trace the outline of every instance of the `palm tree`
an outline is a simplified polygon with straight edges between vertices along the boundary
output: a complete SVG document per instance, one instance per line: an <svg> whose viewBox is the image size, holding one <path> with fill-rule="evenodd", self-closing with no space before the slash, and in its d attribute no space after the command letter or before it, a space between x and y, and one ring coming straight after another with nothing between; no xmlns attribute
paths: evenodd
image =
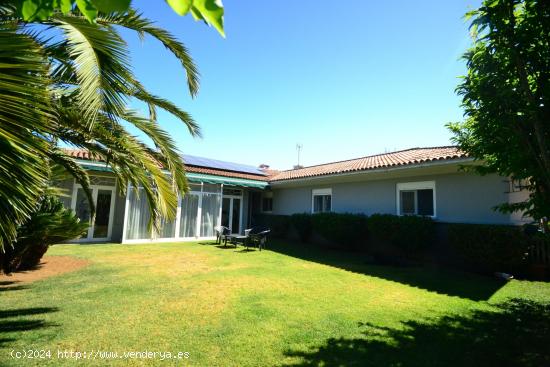
<svg viewBox="0 0 550 367"><path fill-rule="evenodd" d="M172 35L133 10L121 14L98 15L95 23L90 23L76 11L69 14L54 13L48 20L31 23L23 22L11 6L0 7L0 247L15 239L17 226L34 210L56 167L61 167L77 179L91 199L88 175L60 146L61 142L76 147L87 149L98 158L108 161L120 183L119 187L122 194L127 190L127 182L134 187L143 187L151 212L150 227L158 229L161 218L174 219L177 206L177 193L187 191L187 184L181 156L171 136L161 128L156 120L156 108L164 109L178 118L193 136L200 136L199 128L190 115L171 102L148 92L131 72L127 47L116 28L122 27L135 31L141 37L149 35L161 42L180 62L187 75L187 87L193 97L198 92L198 72L185 46ZM125 129L123 122L131 123L153 141L156 149L152 149ZM149 105L149 114L145 117L126 107L132 97Z"/></svg>

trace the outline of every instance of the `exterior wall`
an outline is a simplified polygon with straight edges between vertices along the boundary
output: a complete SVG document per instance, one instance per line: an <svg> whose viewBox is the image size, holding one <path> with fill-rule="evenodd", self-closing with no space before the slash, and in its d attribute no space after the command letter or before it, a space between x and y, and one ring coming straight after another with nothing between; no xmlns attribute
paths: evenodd
<svg viewBox="0 0 550 367"><path fill-rule="evenodd" d="M311 210L312 190L315 186L310 186L308 187L304 187L283 189L273 188L273 214L288 215L296 213L302 213L306 212L310 214Z"/></svg>
<svg viewBox="0 0 550 367"><path fill-rule="evenodd" d="M314 179L300 187L289 187L273 186L274 197L273 206L273 214L281 214L286 215L303 212L311 212L312 189L332 188L332 211L337 212L364 213L368 215L376 213L397 214L396 191L397 183L421 181L435 181L436 191L436 220L443 222L502 224L518 224L523 221L520 214L512 215L499 213L492 209L495 205L509 201L509 185L506 178L495 175L480 176L461 172L371 180L345 183L340 182L316 184Z"/></svg>

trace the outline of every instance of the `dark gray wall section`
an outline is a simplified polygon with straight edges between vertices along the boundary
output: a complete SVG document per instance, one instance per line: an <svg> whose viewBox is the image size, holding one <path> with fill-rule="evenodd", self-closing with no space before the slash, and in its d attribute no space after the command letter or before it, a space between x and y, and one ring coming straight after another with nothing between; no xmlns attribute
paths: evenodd
<svg viewBox="0 0 550 367"><path fill-rule="evenodd" d="M444 222L483 223L493 223L508 224L516 222L511 215L496 212L492 209L495 205L508 201L508 184L505 178L495 175L479 176L466 173L452 173L448 174L431 175L382 180L316 185L313 180L309 186L300 187L284 188L273 185L274 196L273 213L286 215L304 212L311 212L311 197L313 189L332 187L332 207L334 212L345 212L370 214L381 213L396 214L396 183L423 181L435 181L436 189L436 202L437 220Z"/></svg>

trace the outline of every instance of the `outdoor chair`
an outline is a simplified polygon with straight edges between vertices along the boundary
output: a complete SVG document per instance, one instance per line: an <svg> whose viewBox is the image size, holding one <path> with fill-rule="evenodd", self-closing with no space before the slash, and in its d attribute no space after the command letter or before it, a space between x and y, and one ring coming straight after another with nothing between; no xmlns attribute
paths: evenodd
<svg viewBox="0 0 550 367"><path fill-rule="evenodd" d="M216 236L216 242L217 244L221 244L223 241L226 245L227 241L227 235L228 237L231 233L229 228L224 226L219 226L215 228Z"/></svg>
<svg viewBox="0 0 550 367"><path fill-rule="evenodd" d="M255 231L252 231L249 236L249 243L254 246L258 247L259 251L266 247L267 242L267 238L270 232L270 229L264 229L266 228L262 229L259 229Z"/></svg>

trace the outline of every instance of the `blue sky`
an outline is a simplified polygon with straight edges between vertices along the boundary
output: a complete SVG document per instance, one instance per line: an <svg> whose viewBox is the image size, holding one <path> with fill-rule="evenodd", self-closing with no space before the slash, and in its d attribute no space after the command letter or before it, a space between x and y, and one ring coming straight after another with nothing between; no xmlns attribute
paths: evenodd
<svg viewBox="0 0 550 367"><path fill-rule="evenodd" d="M162 1L134 0L133 5L182 40L189 49L201 72L201 90L195 99L190 98L186 89L185 76L178 62L157 42L148 37L142 44L135 35L128 38L135 73L149 90L171 100L193 115L202 128L203 139L192 138L182 124L167 113L158 114L162 126L172 134L183 153L255 165L265 163L279 169L291 168L296 162L296 142L303 145L301 164L309 165L353 158L409 147L446 145L450 143L450 134L444 126L447 122L461 120L460 98L453 92L466 68L459 58L469 44L467 25L462 18L464 13L478 5L480 0L446 0L390 1L350 0L339 7L337 2L305 0L300 1L282 0L261 1L243 0L224 0L226 39L222 38L215 30L193 20L190 16L179 17Z"/></svg>

